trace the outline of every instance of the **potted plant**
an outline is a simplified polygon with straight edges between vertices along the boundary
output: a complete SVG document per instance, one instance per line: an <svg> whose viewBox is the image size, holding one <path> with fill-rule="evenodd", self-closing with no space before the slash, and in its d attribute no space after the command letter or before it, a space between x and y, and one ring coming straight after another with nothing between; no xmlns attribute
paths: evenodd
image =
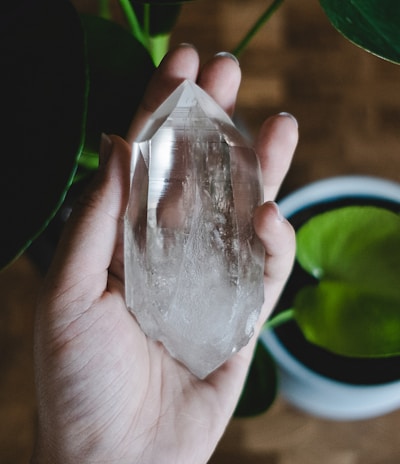
<svg viewBox="0 0 400 464"><path fill-rule="evenodd" d="M151 74L168 47L168 40L181 6L186 1L140 0L99 1L93 14L80 14L80 0L26 0L5 6L2 14L1 47L3 70L1 77L1 102L3 138L1 180L0 178L3 223L0 259L0 268L5 266L23 252L49 226L57 211L63 213L62 207L67 193L76 182L89 175L98 163L97 147L101 132L113 132L124 136ZM374 53L396 62L400 61L397 18L400 7L396 0L354 0L350 1L320 0L321 5L335 26L351 40ZM264 390L270 388L269 376L266 384L257 380L263 377L266 353L259 347L249 378L256 389L262 388L257 398L266 398ZM234 53L239 55L257 31L284 1L273 0L235 48ZM255 412L261 408L257 406L245 410ZM266 406L262 399L262 409Z"/></svg>
<svg viewBox="0 0 400 464"><path fill-rule="evenodd" d="M285 197L280 203L281 209L292 222L297 232L297 257L294 269L269 324L270 328L262 332L261 339L278 365L281 391L288 400L300 408L317 415L334 419L360 419L384 413L400 406L400 288L398 284L400 243L400 185L391 181L365 176L342 176L315 182Z"/></svg>

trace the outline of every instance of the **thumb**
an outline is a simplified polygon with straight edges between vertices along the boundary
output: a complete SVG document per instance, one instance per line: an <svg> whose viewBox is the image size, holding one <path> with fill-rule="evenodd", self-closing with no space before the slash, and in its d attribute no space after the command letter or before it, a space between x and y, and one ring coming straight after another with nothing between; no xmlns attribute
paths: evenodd
<svg viewBox="0 0 400 464"><path fill-rule="evenodd" d="M67 223L48 276L48 283L57 294L62 294L73 290L77 298L88 298L92 301L101 296L107 286L108 272L116 249L122 242L122 221L129 195L130 146L118 136L109 136L103 135L100 146L100 166L93 181L89 187L78 201Z"/></svg>

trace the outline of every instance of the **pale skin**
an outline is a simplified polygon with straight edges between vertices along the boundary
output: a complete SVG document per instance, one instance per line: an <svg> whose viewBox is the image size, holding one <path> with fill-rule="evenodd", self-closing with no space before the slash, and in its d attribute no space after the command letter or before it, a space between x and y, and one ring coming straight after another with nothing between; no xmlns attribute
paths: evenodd
<svg viewBox="0 0 400 464"><path fill-rule="evenodd" d="M122 220L129 193L130 144L150 114L184 78L194 80L217 101L228 113L232 114L240 81L240 67L230 57L216 56L200 68L198 54L192 47L183 44L166 57L150 83L140 108L125 141L117 136L105 137L102 142L100 169L94 182L76 207L68 223L38 303L35 333L35 364L38 407L38 435L32 464L136 464L204 464L209 460L235 409L251 359L256 340L255 335L249 344L204 380L197 379L183 366L170 357L162 345L146 337L125 305L122 248ZM270 118L262 125L255 146L262 168L266 202L255 213L254 226L265 248L265 301L258 325L257 332L271 311L289 274L294 259L295 241L293 229L281 216L273 200L288 169L297 141L297 124L290 116L278 115Z"/></svg>

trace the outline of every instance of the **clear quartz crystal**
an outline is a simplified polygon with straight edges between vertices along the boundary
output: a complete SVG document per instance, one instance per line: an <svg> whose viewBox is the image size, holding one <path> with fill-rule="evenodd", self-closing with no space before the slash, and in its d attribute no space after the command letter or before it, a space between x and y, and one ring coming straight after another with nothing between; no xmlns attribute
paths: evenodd
<svg viewBox="0 0 400 464"><path fill-rule="evenodd" d="M257 157L223 110L201 89L191 81L184 81L153 114L133 146L131 170L131 193L125 219L125 283L127 304L148 336L163 343L167 350L199 378L204 378L248 342L252 335L263 301L263 273L264 251L253 229L252 218L254 210L262 201L261 177Z"/></svg>

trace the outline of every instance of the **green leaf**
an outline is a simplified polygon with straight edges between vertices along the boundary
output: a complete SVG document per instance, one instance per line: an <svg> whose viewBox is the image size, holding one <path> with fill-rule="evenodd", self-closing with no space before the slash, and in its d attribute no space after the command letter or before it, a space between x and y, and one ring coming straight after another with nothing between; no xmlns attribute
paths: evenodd
<svg viewBox="0 0 400 464"><path fill-rule="evenodd" d="M234 413L235 417L244 417L253 416L265 412L275 400L277 392L277 376L275 364L265 346L260 342L258 342L248 376L245 384L238 404Z"/></svg>
<svg viewBox="0 0 400 464"><path fill-rule="evenodd" d="M294 304L295 317L308 340L330 350L349 356L384 356L400 353L400 215L382 208L363 206L351 206L332 210L314 217L301 227L297 235L297 259L301 266L320 281L318 286L305 288L296 296Z"/></svg>
<svg viewBox="0 0 400 464"><path fill-rule="evenodd" d="M400 63L400 4L399 0L320 0L321 5L334 27L353 43L378 56L385 59L396 63Z"/></svg>
<svg viewBox="0 0 400 464"><path fill-rule="evenodd" d="M151 58L145 48L127 31L113 22L92 15L82 15L82 20L86 34L90 84L85 151L97 152L100 138L102 132L125 136L134 115L143 96L147 84L154 70Z"/></svg>
<svg viewBox="0 0 400 464"><path fill-rule="evenodd" d="M0 51L2 70L0 74L0 100L2 151L2 166L0 170L0 192L2 221L1 234L0 267L4 266L21 253L44 228L60 204L71 181L82 145L86 91L86 80L84 54L84 37L79 18L68 0L34 0L27 2L14 2L2 16L2 26L0 30Z"/></svg>
<svg viewBox="0 0 400 464"><path fill-rule="evenodd" d="M377 293L372 289L342 282L322 282L317 287L307 287L301 290L295 299L296 320L307 340L340 355L356 357L385 357L395 355L400 355L400 297Z"/></svg>
<svg viewBox="0 0 400 464"><path fill-rule="evenodd" d="M301 227L297 234L297 258L301 266L317 279L343 281L380 289L381 292L398 294L400 290L399 280L400 272L400 215L383 208L368 206L350 206L329 211L314 217Z"/></svg>

